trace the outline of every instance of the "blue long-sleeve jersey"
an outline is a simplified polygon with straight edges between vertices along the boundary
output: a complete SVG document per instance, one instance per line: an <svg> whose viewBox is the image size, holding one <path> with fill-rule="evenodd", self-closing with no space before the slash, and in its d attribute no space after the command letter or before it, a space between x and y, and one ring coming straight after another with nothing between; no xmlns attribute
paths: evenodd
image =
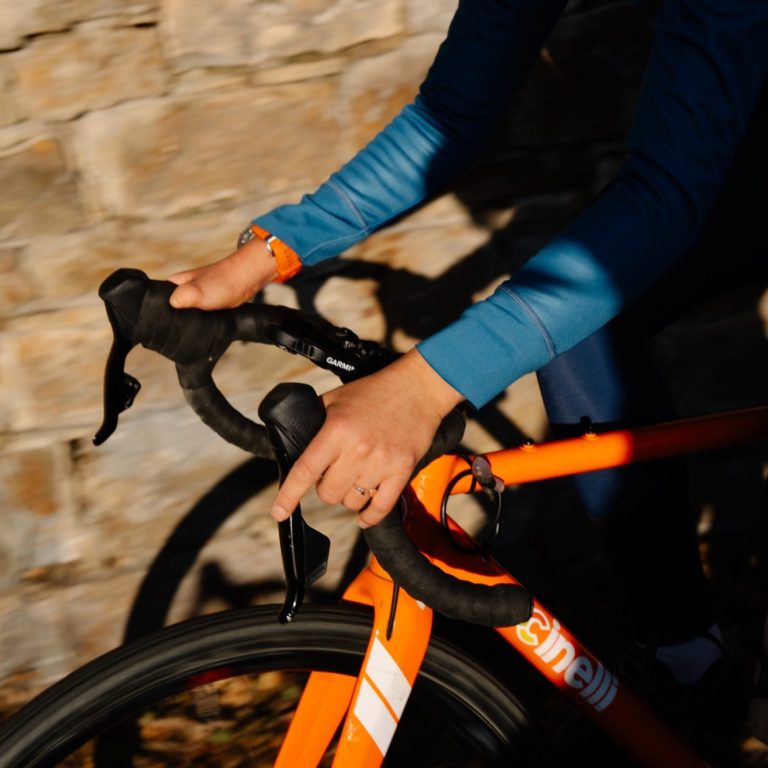
<svg viewBox="0 0 768 768"><path fill-rule="evenodd" d="M459 319L417 346L430 365L473 404L480 407L521 375L537 369L598 329L661 275L692 246L718 192L768 74L768 0L665 0L656 16L655 37L628 140L626 158L609 188L583 213L488 298L469 308ZM462 0L445 39L417 97L374 140L310 196L259 217L255 221L291 246L307 266L336 255L439 191L462 170L477 153L548 36L564 6L566 0Z"/></svg>

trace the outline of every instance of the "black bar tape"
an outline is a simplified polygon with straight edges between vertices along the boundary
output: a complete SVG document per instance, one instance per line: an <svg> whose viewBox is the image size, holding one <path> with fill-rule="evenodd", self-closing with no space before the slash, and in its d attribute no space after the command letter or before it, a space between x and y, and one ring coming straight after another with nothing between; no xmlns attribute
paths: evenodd
<svg viewBox="0 0 768 768"><path fill-rule="evenodd" d="M236 410L219 391L212 378L213 368L232 341L238 338L264 342L268 341L267 327L280 313L259 311L257 318L254 307L212 312L195 309L176 310L168 303L175 286L169 282L150 280L143 272L133 269L121 269L112 274L101 286L99 293L109 307L123 337L161 354L175 362L180 383L187 401L203 422L226 440L259 457L273 458L264 428Z"/></svg>
<svg viewBox="0 0 768 768"><path fill-rule="evenodd" d="M157 281L149 281L135 330L136 338L144 347L157 352L181 365L193 363L204 358L213 364L223 355L233 338L235 327L233 319L225 311L207 311L196 309L175 310L168 302L175 285Z"/></svg>
<svg viewBox="0 0 768 768"><path fill-rule="evenodd" d="M412 477L433 461L441 456L454 450L462 439L466 425L466 412L464 406L460 405L452 410L448 415L444 417L430 447L415 468Z"/></svg>
<svg viewBox="0 0 768 768"><path fill-rule="evenodd" d="M450 618L493 627L511 626L529 620L532 610L532 599L528 591L519 585L503 584L490 586L472 583L457 578L441 570L422 555L405 533L399 518L399 511L396 507L387 517L376 525L363 531L366 541L383 567L398 584L412 597L423 602L434 610Z"/></svg>
<svg viewBox="0 0 768 768"><path fill-rule="evenodd" d="M102 283L99 294L111 309L123 336L182 365L191 364L201 360L207 360L214 365L231 342L239 339L264 343L272 343L268 333L269 326L284 317L286 308L248 305L229 310L207 311L196 309L175 309L169 303L169 299L176 286L170 282L151 280L138 269L119 269Z"/></svg>
<svg viewBox="0 0 768 768"><path fill-rule="evenodd" d="M234 339L238 340L275 345L269 331L274 326L279 326L286 322L286 318L294 314L299 314L299 310L293 310L286 307L261 304L256 305L246 304L230 310L231 315L234 325Z"/></svg>
<svg viewBox="0 0 768 768"><path fill-rule="evenodd" d="M185 375L190 370L186 367L176 366L184 396L192 409L205 424L225 440L260 458L273 458L273 453L264 427L247 418L230 404L211 379L199 386L187 386Z"/></svg>

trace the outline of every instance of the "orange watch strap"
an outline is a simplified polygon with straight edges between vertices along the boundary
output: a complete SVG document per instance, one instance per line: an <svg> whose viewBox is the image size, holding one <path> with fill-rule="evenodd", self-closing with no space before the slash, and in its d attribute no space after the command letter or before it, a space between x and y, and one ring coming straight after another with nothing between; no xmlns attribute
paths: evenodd
<svg viewBox="0 0 768 768"><path fill-rule="evenodd" d="M294 276L301 270L302 266L299 256L289 246L272 234L256 224L251 224L250 229L253 234L265 243L268 250L274 258L278 274L276 281L282 283Z"/></svg>

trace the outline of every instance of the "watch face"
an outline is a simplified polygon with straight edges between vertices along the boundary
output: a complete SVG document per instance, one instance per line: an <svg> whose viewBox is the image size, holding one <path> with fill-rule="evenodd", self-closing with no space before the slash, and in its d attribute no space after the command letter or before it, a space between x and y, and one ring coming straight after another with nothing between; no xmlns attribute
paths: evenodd
<svg viewBox="0 0 768 768"><path fill-rule="evenodd" d="M252 230L248 227L241 233L238 239L237 244L237 249L241 248L244 245L255 237L255 235Z"/></svg>

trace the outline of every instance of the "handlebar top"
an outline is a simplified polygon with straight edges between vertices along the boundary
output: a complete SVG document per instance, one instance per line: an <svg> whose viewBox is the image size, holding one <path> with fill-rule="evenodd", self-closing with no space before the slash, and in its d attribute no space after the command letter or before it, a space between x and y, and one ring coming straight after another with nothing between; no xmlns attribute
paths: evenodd
<svg viewBox="0 0 768 768"><path fill-rule="evenodd" d="M397 355L373 341L360 340L350 329L336 327L319 317L284 307L252 304L224 310L175 309L168 303L175 284L153 280L137 269L119 269L107 278L99 288L113 332L113 340L104 375L104 420L93 441L99 446L116 430L119 414L131 405L141 385L124 370L128 353L138 344L173 360L185 398L202 421L226 440L257 456L277 459L282 479L323 423L325 415L321 400L307 384L279 384L263 401L258 413L265 424L258 424L235 409L218 390L212 378L212 370L232 342L238 340L272 344L310 359L313 363L336 374L344 383L372 373L394 360ZM460 581L432 565L411 543L401 525L397 507L383 523L366 530L366 541L392 577L415 598L450 616L493 626L506 626L526 620L530 614L530 596L521 586L505 584L489 587ZM279 524L283 562L289 587L280 620L290 622L301 604L305 587L325 572L329 543L325 536L307 525L298 508L289 519ZM463 408L456 408L444 420L429 451L416 470L457 446L464 432L465 418Z"/></svg>
<svg viewBox="0 0 768 768"><path fill-rule="evenodd" d="M174 361L185 398L203 421L225 439L258 456L271 458L272 454L263 427L237 412L226 400L213 382L212 370L231 343L238 340L272 344L306 357L318 366L334 372L344 383L374 372L395 359L395 354L375 342L361 340L349 329L336 327L319 317L284 307L252 304L224 310L175 309L168 303L175 286L170 282L151 280L140 270L121 268L108 277L99 288L113 332L113 342L106 367L104 387L104 420L94 439L96 445L103 443L116 428L119 414L131 405L141 385L124 371L126 356L137 343Z"/></svg>

